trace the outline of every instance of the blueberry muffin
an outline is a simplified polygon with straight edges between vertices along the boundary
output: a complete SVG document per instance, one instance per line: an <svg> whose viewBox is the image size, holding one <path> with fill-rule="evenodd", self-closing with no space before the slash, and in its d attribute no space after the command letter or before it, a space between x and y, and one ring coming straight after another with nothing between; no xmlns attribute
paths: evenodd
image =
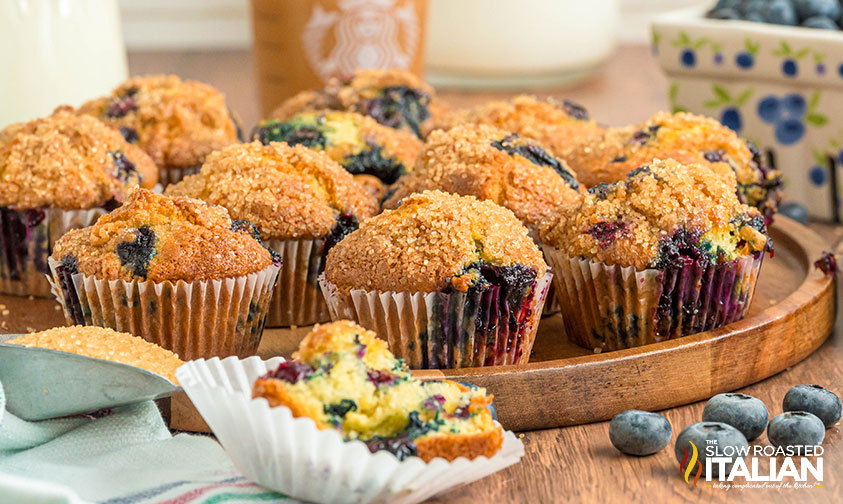
<svg viewBox="0 0 843 504"><path fill-rule="evenodd" d="M436 97L433 88L410 72L400 69L371 69L359 70L353 75L331 79L324 89L303 91L284 102L271 114L272 118L285 120L304 111L314 111L326 109L352 111L371 117L381 124L393 128L410 132L419 138L424 138L432 128L435 121L444 114L446 107Z"/></svg>
<svg viewBox="0 0 843 504"><path fill-rule="evenodd" d="M401 178L394 191L384 203L384 208L395 208L406 195L429 190L437 190L489 200L509 209L532 231L537 230L539 223L558 207L579 200L581 187L572 173L561 161L551 155L536 141L486 125L465 124L447 131L437 130L430 134L413 170L407 175Z"/></svg>
<svg viewBox="0 0 843 504"><path fill-rule="evenodd" d="M176 384L175 372L183 363L176 354L128 333L120 332L105 328L89 326L73 326L69 327L59 327L20 336L4 343L54 350L125 364L146 370L159 375Z"/></svg>
<svg viewBox="0 0 843 504"><path fill-rule="evenodd" d="M763 161L759 152L752 143L743 141L730 129L714 119L688 113L672 114L661 112L639 125L608 129L602 137L575 146L563 153L563 157L587 187L623 180L628 172L655 159L675 159L681 163L692 163L705 165L724 175L724 180L729 180L728 173L733 172L737 181L737 193L740 201L759 209L769 223L777 208L781 195L782 180L780 172L769 168Z"/></svg>
<svg viewBox="0 0 843 504"><path fill-rule="evenodd" d="M140 184L155 185L158 169L144 152L124 140L119 134L93 118L77 116L70 107L59 107L52 115L25 123L13 124L0 131L0 252L0 293L22 295L50 296L50 288L44 275L48 273L47 259L56 240L68 230L90 224L100 215L121 204L130 187Z"/></svg>
<svg viewBox="0 0 843 504"><path fill-rule="evenodd" d="M444 368L525 363L529 357L551 276L539 250L523 225L510 211L491 202L434 191L426 191L405 197L398 207L367 220L330 250L321 282L333 319L352 318L387 338L392 352L408 361L411 368Z"/></svg>
<svg viewBox="0 0 843 504"><path fill-rule="evenodd" d="M448 114L436 126L447 130L459 124L483 124L492 126L536 140L546 146L557 157L576 144L599 137L603 132L603 128L590 118L586 109L580 105L567 100L559 100L549 97L543 100L530 95L519 95L509 100L493 101L470 109L458 110Z"/></svg>
<svg viewBox="0 0 843 504"><path fill-rule="evenodd" d="M253 354L260 340L280 263L280 257L263 246L253 225L246 221L232 221L224 207L210 205L193 198L160 196L146 189L135 189L122 206L101 218L92 226L70 231L56 242L50 261L58 297L69 325L95 325L132 333L175 352L187 360L203 357Z"/></svg>
<svg viewBox="0 0 843 504"><path fill-rule="evenodd" d="M253 133L253 138L265 144L272 142L285 142L291 145L302 145L325 153L352 174L374 176L384 185L392 184L412 167L423 143L411 134L380 125L371 118L353 112L335 111L302 112L283 121L277 120L262 121Z"/></svg>
<svg viewBox="0 0 843 504"><path fill-rule="evenodd" d="M121 133L127 141L137 145L149 154L160 169L160 178L163 186L178 181L186 174L195 173L209 153L238 141L240 136L240 126L227 107L224 95L209 85L190 80L182 80L174 75L154 75L131 78L114 89L110 95L92 100L82 105L78 112L96 117Z"/></svg>
<svg viewBox="0 0 843 504"><path fill-rule="evenodd" d="M767 235L763 216L754 208L739 202L733 190L734 182L702 165L683 165L673 160L656 160L633 171L622 181L594 186L578 205L562 209L542 226L541 237L546 255L557 278L556 286L569 336L584 347L608 350L631 347L704 331L741 319L748 311L764 251L772 251L772 243Z"/></svg>
<svg viewBox="0 0 843 504"><path fill-rule="evenodd" d="M243 219L252 223L268 246L282 254L283 265L271 304L268 325L273 326L306 325L329 320L327 308L317 282L318 275L322 272L328 250L344 236L357 228L359 222L377 213L378 207L376 199L354 180L352 176L324 153L309 149L304 146L273 142L268 145L255 142L230 146L209 155L199 174L186 176L182 181L167 188L166 195L194 197L226 208L234 219Z"/></svg>
<svg viewBox="0 0 843 504"><path fill-rule="evenodd" d="M318 429L337 429L346 441L363 441L372 453L384 450L391 452L400 460L416 456L427 462L437 457L451 461L459 457L470 459L480 456L491 457L500 450L503 442L502 429L494 420L490 407L493 398L481 388L473 388L448 380L421 381L414 379L402 360L394 357L384 340L378 339L375 334L349 321L340 321L329 324L316 326L303 340L293 358L254 382L253 397L266 398L271 407L288 407L295 417L310 417Z"/></svg>

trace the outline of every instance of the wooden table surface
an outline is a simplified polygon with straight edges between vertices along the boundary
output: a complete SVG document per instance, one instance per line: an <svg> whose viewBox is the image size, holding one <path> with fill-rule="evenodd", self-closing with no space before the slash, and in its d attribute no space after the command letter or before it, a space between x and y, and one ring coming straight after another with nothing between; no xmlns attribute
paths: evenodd
<svg viewBox="0 0 843 504"><path fill-rule="evenodd" d="M710 502L790 502L798 499L804 502L843 502L843 443L840 423L826 431L823 486L805 489L720 489L708 487L701 481L698 488L689 487L681 478L672 451L673 441L683 427L700 420L703 402L663 411L673 426L674 438L668 448L652 456L641 458L624 456L614 449L608 440L608 422L523 433L526 455L518 465L440 497L436 502L492 502L499 504L514 502ZM608 125L620 125L644 120L657 110L667 110L666 80L645 46L620 47L601 73L588 81L568 89L539 89L534 92L568 98L587 106L593 117ZM136 53L129 56L131 74L173 73L211 83L227 95L229 106L239 114L247 131L258 121L259 111L251 55L242 51L218 52ZM835 332L819 350L796 366L764 381L740 391L764 400L773 416L781 412L781 400L791 385L814 382L843 394L843 335L838 327ZM451 92L443 91L440 95L455 106L467 106L512 93ZM829 249L839 244L843 229L816 223L811 226L829 241ZM766 443L766 436L762 435L755 443ZM541 400L541 390L536 390L536 400Z"/></svg>

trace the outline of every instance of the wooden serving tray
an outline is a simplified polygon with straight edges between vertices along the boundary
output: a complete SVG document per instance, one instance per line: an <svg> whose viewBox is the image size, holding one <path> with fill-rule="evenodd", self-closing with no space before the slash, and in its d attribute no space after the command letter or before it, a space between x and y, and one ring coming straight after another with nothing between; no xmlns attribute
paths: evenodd
<svg viewBox="0 0 843 504"><path fill-rule="evenodd" d="M834 281L813 267L813 263L829 246L816 233L783 216L778 216L769 233L775 243L775 257L765 259L749 316L743 320L718 329L686 337L632 349L597 354L570 343L566 338L561 317L556 315L543 319L540 325L533 359L526 365L413 372L420 378L445 378L473 383L485 387L494 394L501 424L511 430L529 430L580 424L608 419L618 412L632 408L654 411L697 401L762 380L802 360L819 347L831 332L836 313ZM64 324L63 316L54 300L0 296L0 314L10 311L0 318L0 332L11 333L39 330ZM310 328L266 329L258 354L265 358L278 355L289 356ZM173 398L170 407L171 427L178 430L207 431L207 427L183 394Z"/></svg>

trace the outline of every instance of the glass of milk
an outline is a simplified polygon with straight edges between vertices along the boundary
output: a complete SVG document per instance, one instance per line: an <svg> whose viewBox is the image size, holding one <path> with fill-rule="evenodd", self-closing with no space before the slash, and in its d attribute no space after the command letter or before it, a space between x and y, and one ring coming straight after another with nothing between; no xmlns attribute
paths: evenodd
<svg viewBox="0 0 843 504"><path fill-rule="evenodd" d="M520 88L557 85L585 78L608 57L613 49L619 18L618 0L445 0L430 0L429 10L426 76L432 84L450 87Z"/></svg>
<svg viewBox="0 0 843 504"><path fill-rule="evenodd" d="M106 94L114 87L127 78L127 65L117 0L0 0L0 44L4 49L0 54L0 67L4 70L0 81L0 128L12 123L30 120L50 113L57 105L66 104L77 106L87 99Z"/></svg>

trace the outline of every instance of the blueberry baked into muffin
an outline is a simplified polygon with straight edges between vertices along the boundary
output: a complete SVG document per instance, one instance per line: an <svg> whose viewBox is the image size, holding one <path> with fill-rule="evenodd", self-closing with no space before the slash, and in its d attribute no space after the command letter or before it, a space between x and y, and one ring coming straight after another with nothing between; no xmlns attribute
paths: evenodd
<svg viewBox="0 0 843 504"><path fill-rule="evenodd" d="M128 142L138 145L153 159L160 169L160 179L163 186L180 180L184 175L198 171L206 156L213 151L238 141L241 134L239 125L226 104L224 95L209 85L190 80L183 80L174 75L154 75L134 77L121 84L109 95L89 101L80 107L79 112L96 117L121 133Z"/></svg>
<svg viewBox="0 0 843 504"><path fill-rule="evenodd" d="M656 161L632 171L623 181L593 187L579 205L566 208L549 218L540 232L545 254L556 276L557 293L569 336L581 346L611 350L632 347L708 330L743 318L749 308L764 252L772 250L772 243L767 235L763 216L754 208L739 202L733 190L734 182L702 165L683 165L674 160Z"/></svg>
<svg viewBox="0 0 843 504"><path fill-rule="evenodd" d="M435 121L445 113L445 106L436 97L433 88L410 72L402 69L371 69L357 71L354 75L332 78L323 89L303 91L284 102L272 113L270 117L285 120L304 111L316 111L328 109L356 112L371 117L379 123L388 127L409 132L419 138L424 138L431 130Z"/></svg>
<svg viewBox="0 0 843 504"><path fill-rule="evenodd" d="M671 114L662 112L655 115L640 125L608 129L603 136L595 140L583 142L564 153L563 157L579 178L589 188L601 183L612 183L624 179L628 172L655 159L674 159L682 163L703 164L724 175L724 180L729 180L729 172L733 172L737 181L737 195L741 202L759 209L769 224L778 206L781 195L782 178L780 172L767 167L754 144L742 140L730 129L714 119L688 113Z"/></svg>
<svg viewBox="0 0 843 504"><path fill-rule="evenodd" d="M101 218L92 226L70 231L56 242L50 261L56 292L69 325L95 325L132 333L177 353L187 360L204 357L254 354L262 334L271 296L280 265L280 256L264 247L253 225L245 221L232 221L224 207L207 204L198 199L160 196L146 189L135 189L122 206Z"/></svg>
<svg viewBox="0 0 843 504"><path fill-rule="evenodd" d="M156 184L157 168L144 152L124 140L119 134L93 118L77 116L71 107L59 107L52 115L25 123L13 124L0 131L0 293L22 295L50 296L50 287L44 275L49 273L47 259L56 240L68 230L89 225L100 215L120 205L130 188L139 184Z"/></svg>
<svg viewBox="0 0 843 504"><path fill-rule="evenodd" d="M334 111L303 112L283 121L269 120L261 122L253 133L253 138L265 144L272 142L285 142L290 145L302 145L318 151L323 151L332 159L341 165L351 174L365 178L375 177L384 185L392 184L403 174L411 169L422 146L421 141L411 134L380 125L371 118L352 112Z"/></svg>
<svg viewBox="0 0 843 504"><path fill-rule="evenodd" d="M401 178L394 191L384 203L384 208L395 208L406 195L429 190L437 190L489 200L509 209L532 231L536 231L540 222L559 206L576 202L583 190L573 174L561 161L550 154L536 141L486 125L465 124L446 131L438 129L430 134L412 172Z"/></svg>
<svg viewBox="0 0 843 504"><path fill-rule="evenodd" d="M389 342L391 351L408 362L411 368L448 368L526 363L529 358L551 276L539 250L523 225L510 211L491 202L435 191L426 191L405 197L398 207L367 220L330 250L321 282L333 319L350 318L384 336Z"/></svg>
<svg viewBox="0 0 843 504"><path fill-rule="evenodd" d="M558 100L551 97L542 99L529 95L519 95L509 100L493 101L469 109L457 110L446 115L436 126L445 130L460 124L483 124L492 126L536 140L547 147L554 155L559 156L575 145L599 137L604 129L591 119L586 109L579 104L566 100Z"/></svg>
<svg viewBox="0 0 843 504"><path fill-rule="evenodd" d="M340 321L329 324L318 325L304 338L293 360L283 362L278 368L257 379L253 388L253 397L266 399L271 407L287 406L295 417L308 417L321 429L337 429L346 441L363 441L372 453L384 450L391 452L400 460L417 456L426 462L438 457L451 461L459 457L470 459L480 456L491 457L500 450L503 440L501 427L495 422L490 409L492 398L481 388L473 388L448 380L419 381L414 379L402 360L394 357L384 340L378 339L374 333L349 321Z"/></svg>
<svg viewBox="0 0 843 504"><path fill-rule="evenodd" d="M182 181L167 188L166 195L195 197L227 209L232 218L248 220L259 233L266 245L280 253L284 262L271 303L268 326L306 325L329 320L327 308L316 280L324 268L326 255L332 246L357 227L359 222L378 212L377 200L357 183L351 175L324 153L309 149L304 146L273 142L268 145L253 142L230 146L209 155L199 174L186 176Z"/></svg>

